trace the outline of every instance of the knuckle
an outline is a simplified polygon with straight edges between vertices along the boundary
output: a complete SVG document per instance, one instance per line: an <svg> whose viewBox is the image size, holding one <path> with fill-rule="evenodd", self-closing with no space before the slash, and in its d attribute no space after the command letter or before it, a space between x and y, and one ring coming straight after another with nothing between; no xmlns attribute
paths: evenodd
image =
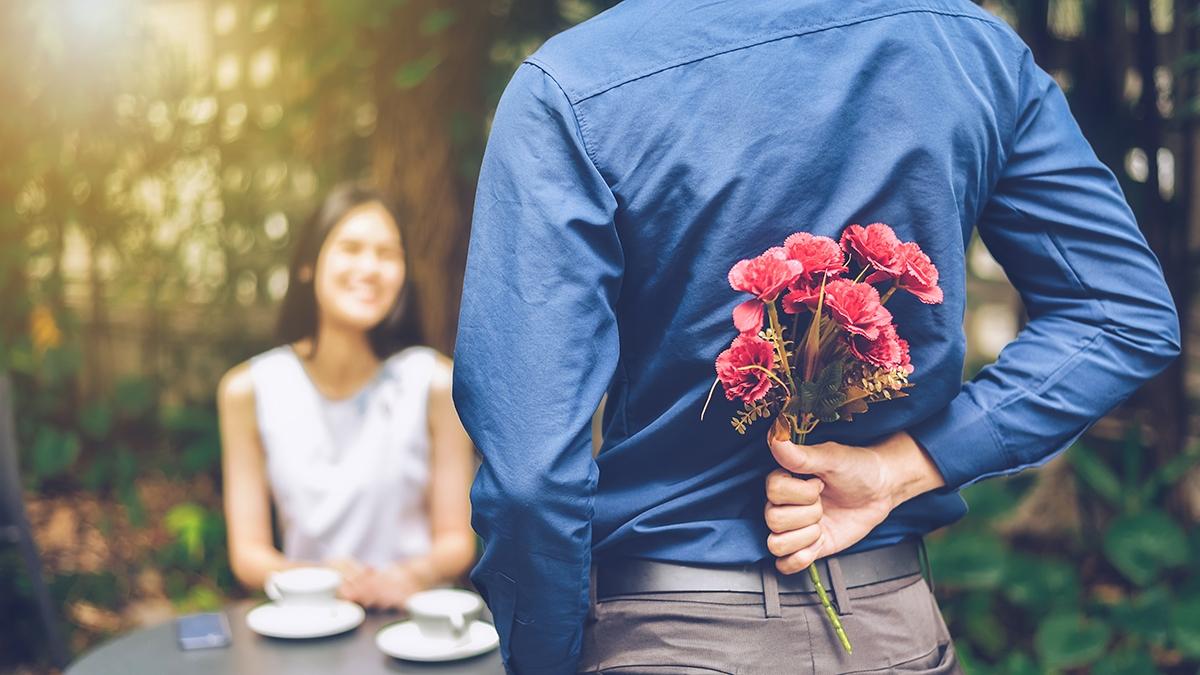
<svg viewBox="0 0 1200 675"><path fill-rule="evenodd" d="M780 557L788 554L789 552L786 548L781 537L774 534L769 536L768 535L767 544L768 550L775 556Z"/></svg>
<svg viewBox="0 0 1200 675"><path fill-rule="evenodd" d="M785 489L783 476L777 474L773 474L768 477L766 490L768 498L771 502L778 503L782 502Z"/></svg>
<svg viewBox="0 0 1200 675"><path fill-rule="evenodd" d="M779 533L786 531L787 520L785 516L778 507L769 507L766 513L765 521L768 527L772 532Z"/></svg>

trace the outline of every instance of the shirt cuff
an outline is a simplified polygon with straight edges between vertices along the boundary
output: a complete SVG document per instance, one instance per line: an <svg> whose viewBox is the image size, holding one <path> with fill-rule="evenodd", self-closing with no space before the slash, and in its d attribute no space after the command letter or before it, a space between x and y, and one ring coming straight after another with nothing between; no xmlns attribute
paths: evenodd
<svg viewBox="0 0 1200 675"><path fill-rule="evenodd" d="M957 490L984 477L1005 473L1013 464L1000 443L995 429L986 412L973 403L964 390L941 410L906 431L923 447L941 474L946 484L934 492L945 493Z"/></svg>

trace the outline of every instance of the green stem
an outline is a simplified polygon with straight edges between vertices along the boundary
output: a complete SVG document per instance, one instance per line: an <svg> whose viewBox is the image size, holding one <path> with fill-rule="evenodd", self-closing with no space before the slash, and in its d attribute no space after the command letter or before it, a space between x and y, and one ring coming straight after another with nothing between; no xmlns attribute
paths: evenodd
<svg viewBox="0 0 1200 675"><path fill-rule="evenodd" d="M885 304L890 297L892 296L899 286L899 280L897 280L893 286L883 295L880 301L881 304Z"/></svg>
<svg viewBox="0 0 1200 675"><path fill-rule="evenodd" d="M761 370L771 379L786 389L786 385L781 381L778 378L772 371L756 364L751 364L737 368L738 371L742 371L754 369Z"/></svg>
<svg viewBox="0 0 1200 675"><path fill-rule="evenodd" d="M852 654L852 646L836 612L833 609L827 593L820 579L815 560L808 568L812 582L816 588L817 592L826 615L830 620L839 639L843 647L848 654Z"/></svg>
<svg viewBox="0 0 1200 675"><path fill-rule="evenodd" d="M789 392L790 395L796 395L797 393L790 366L786 356L786 352L783 345L783 336L777 309L773 301L766 305L771 326L774 337L774 343L779 358L783 365L784 372L790 385Z"/></svg>

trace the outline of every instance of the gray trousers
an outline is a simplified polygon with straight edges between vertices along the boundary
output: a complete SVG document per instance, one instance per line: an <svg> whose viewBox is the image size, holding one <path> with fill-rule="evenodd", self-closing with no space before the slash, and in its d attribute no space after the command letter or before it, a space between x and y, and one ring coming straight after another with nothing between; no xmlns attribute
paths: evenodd
<svg viewBox="0 0 1200 675"><path fill-rule="evenodd" d="M580 670L585 673L643 673L650 675L720 673L746 675L889 673L961 674L949 632L928 584L920 573L850 589L838 588L840 597L831 598L852 645L853 654L846 654L822 609L815 593L778 593L772 565L763 577L767 593L695 592L648 593L618 596L594 602L592 617L586 626Z"/></svg>

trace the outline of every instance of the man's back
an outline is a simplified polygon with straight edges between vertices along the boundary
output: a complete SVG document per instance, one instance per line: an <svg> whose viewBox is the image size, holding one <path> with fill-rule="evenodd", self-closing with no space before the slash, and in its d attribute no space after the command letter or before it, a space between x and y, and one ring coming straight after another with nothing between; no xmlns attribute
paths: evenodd
<svg viewBox="0 0 1200 675"><path fill-rule="evenodd" d="M727 421L737 408L718 394L701 422L700 412L714 379L713 360L735 334L729 315L741 298L725 280L730 266L802 231L834 237L849 223L884 222L928 253L940 271L945 303L929 307L902 293L888 304L916 368L908 398L880 404L855 422L823 425L808 439L862 445L907 428L935 460L948 485L903 504L852 550L880 547L949 524L967 511L956 489L977 479L1043 463L1166 361L1178 341L1171 298L1113 179L1082 140L1057 89L1009 27L966 0L875 1L771 0L712 2L630 0L551 40L520 67L500 104L480 181L456 360L456 394L461 416L486 459L473 491L476 527L489 543L475 577L485 586L544 584L526 596L532 617L540 597L566 594L572 618L590 560L622 556L697 563L750 563L767 556L762 479L775 465L760 427L740 437ZM1034 321L996 366L960 392L964 352L965 250L975 225L1018 287ZM605 389L604 444L594 464L586 451L588 418ZM1066 384L1072 376L1094 391L1073 395ZM1126 288L1151 290L1135 302Z"/></svg>
<svg viewBox="0 0 1200 675"><path fill-rule="evenodd" d="M713 361L734 335L729 311L740 298L725 280L729 267L801 230L834 237L849 223L888 222L904 238L916 240L940 267L944 288L962 288L962 258L981 203L1002 165L1004 130L1012 126L1019 47L1003 25L968 2L739 2L711 3L627 1L593 20L552 39L527 61L555 80L573 106L589 156L617 199L615 223L625 270L615 306L621 361L607 402L593 537L597 557L609 552L681 561L747 563L765 556L766 528L761 518L762 476L774 466L760 428L740 437L728 423L735 407L718 394L701 423L699 414L714 378ZM909 398L874 407L859 423L828 426L810 438L862 441L905 427L943 406L960 388L964 342L960 336L965 295L958 291L937 307L920 307L914 299L898 298L889 305L913 350L915 388ZM957 519L966 509L958 495L946 494L929 508L911 503L911 522L901 522L863 543L880 544Z"/></svg>

